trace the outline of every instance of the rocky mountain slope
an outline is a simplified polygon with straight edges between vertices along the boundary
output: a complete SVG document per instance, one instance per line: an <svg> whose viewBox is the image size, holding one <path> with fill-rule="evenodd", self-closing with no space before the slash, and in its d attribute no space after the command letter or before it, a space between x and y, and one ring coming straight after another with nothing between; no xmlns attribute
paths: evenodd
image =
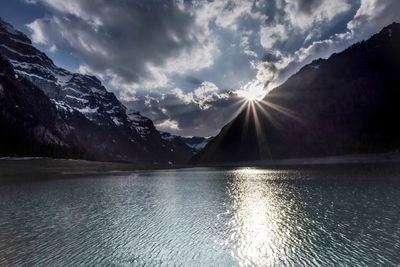
<svg viewBox="0 0 400 267"><path fill-rule="evenodd" d="M141 164L150 164L184 163L191 155L191 149L183 144L179 144L163 139L150 120L137 112L128 110L113 94L106 89L96 77L74 73L58 67L45 54L33 47L28 37L16 30L9 24L0 19L0 54L3 58L1 63L7 65L6 61L10 62L16 79L23 79L20 89L27 92L32 88L39 88L47 97L52 116L47 122L53 125L52 133L60 139L56 142L49 137L45 140L38 139L34 134L33 138L40 143L50 143L65 147L73 147L94 159L108 161L126 161ZM2 131L7 134L7 118L2 116L5 127ZM30 97L23 94L19 94L21 98ZM0 84L10 90L7 84ZM31 115L36 118L39 114Z"/></svg>
<svg viewBox="0 0 400 267"><path fill-rule="evenodd" d="M368 40L355 44L344 51L333 55L327 59L319 59L307 65L281 85L268 94L259 104L248 105L240 114L224 127L220 132L192 161L199 163L241 161L335 155L392 151L400 149L400 127L397 121L400 116L400 48L400 24L394 22Z"/></svg>
<svg viewBox="0 0 400 267"><path fill-rule="evenodd" d="M63 134L68 128L63 119L58 116L56 107L52 104L50 100L41 90L25 79L20 77L13 69L12 65L4 58L0 57L0 156L11 155L61 157L72 157L87 158L88 156L83 150L66 143Z"/></svg>

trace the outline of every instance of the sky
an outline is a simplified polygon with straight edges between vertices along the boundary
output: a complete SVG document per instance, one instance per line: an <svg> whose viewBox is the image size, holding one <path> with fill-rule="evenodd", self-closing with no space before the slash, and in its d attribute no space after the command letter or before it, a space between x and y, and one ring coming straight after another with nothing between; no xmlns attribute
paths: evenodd
<svg viewBox="0 0 400 267"><path fill-rule="evenodd" d="M137 110L152 120L158 129L185 136L213 136L238 113L240 100L247 96L259 99L280 84L306 64L317 58L326 58L356 42L366 39L394 21L400 22L400 0L280 0L250 1L128 0L1 0L0 5L0 16L30 37L36 47L45 52L58 65L71 71L94 75L100 78L108 90L112 91L128 108Z"/></svg>

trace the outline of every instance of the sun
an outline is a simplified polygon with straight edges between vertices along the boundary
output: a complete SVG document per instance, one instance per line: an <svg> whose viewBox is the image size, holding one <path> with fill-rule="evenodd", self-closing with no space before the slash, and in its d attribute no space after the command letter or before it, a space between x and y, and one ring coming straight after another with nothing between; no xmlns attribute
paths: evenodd
<svg viewBox="0 0 400 267"><path fill-rule="evenodd" d="M238 96L243 98L246 100L251 102L258 101L262 100L265 96L266 95L266 91L263 86L260 85L248 84L247 85L243 87L243 88L236 91Z"/></svg>
<svg viewBox="0 0 400 267"><path fill-rule="evenodd" d="M245 96L246 99L250 101L253 101L260 100L260 97L258 96L259 95L253 92L247 92L247 94Z"/></svg>

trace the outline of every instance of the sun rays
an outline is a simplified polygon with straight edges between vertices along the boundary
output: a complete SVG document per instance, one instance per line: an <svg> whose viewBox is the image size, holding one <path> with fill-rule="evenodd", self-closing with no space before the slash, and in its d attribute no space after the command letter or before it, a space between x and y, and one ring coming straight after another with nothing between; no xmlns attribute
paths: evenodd
<svg viewBox="0 0 400 267"><path fill-rule="evenodd" d="M237 114L242 113L243 124L241 132L241 138L242 142L248 138L251 138L248 131L253 131L257 143L260 159L265 159L270 158L271 154L269 150L267 129L275 128L279 132L283 133L288 124L287 123L292 120L295 122L302 123L302 122L298 115L293 111L275 102L272 102L271 97L265 98L265 90L261 90L259 86L252 89L248 88L236 92L240 100L234 105L238 105ZM228 125L229 129L232 125L231 123ZM290 118L288 120L284 118Z"/></svg>
<svg viewBox="0 0 400 267"><path fill-rule="evenodd" d="M214 157L219 160L225 158L230 158L229 154L219 153L221 152L217 149L226 136L228 136L229 143L224 142L224 146L231 146L233 141L237 143L240 153L244 151L252 151L251 146L256 145L258 149L258 159L263 160L270 159L274 151L270 151L270 147L269 143L279 134L285 135L285 131L293 125L303 124L296 112L285 107L272 100L287 97L274 93L273 97L264 97L264 99L258 99L256 92L261 92L257 89L251 90L247 93L242 90L240 92L236 91L236 100L231 107L233 119L222 128L220 132L214 140L212 145L209 149L207 154L200 155L201 159L205 159L208 157Z"/></svg>
<svg viewBox="0 0 400 267"><path fill-rule="evenodd" d="M279 128L281 127L279 123L275 117L271 111L275 111L285 116L301 123L301 119L297 116L295 112L289 109L278 104L262 98L266 97L265 96L265 91L262 91L257 87L254 89L241 90L237 91L237 95L242 98L238 102L239 106L238 113L242 112L246 107L245 121L245 125L247 124L250 117L250 112L255 121L256 125L260 125L259 114L264 115L267 119L274 127Z"/></svg>

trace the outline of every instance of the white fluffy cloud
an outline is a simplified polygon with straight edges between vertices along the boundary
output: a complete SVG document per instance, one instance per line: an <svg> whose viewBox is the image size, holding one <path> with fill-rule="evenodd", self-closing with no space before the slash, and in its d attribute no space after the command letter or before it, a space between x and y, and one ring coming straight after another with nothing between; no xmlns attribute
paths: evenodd
<svg viewBox="0 0 400 267"><path fill-rule="evenodd" d="M42 31L43 25L41 25L41 20L38 19L27 25L27 26L32 32L31 38L34 43L41 44L48 44L49 41L47 40L46 35L43 31L43 29Z"/></svg>
<svg viewBox="0 0 400 267"><path fill-rule="evenodd" d="M179 130L179 127L177 122L173 120L168 120L168 119L164 121L155 125L159 130L164 131L173 132Z"/></svg>

